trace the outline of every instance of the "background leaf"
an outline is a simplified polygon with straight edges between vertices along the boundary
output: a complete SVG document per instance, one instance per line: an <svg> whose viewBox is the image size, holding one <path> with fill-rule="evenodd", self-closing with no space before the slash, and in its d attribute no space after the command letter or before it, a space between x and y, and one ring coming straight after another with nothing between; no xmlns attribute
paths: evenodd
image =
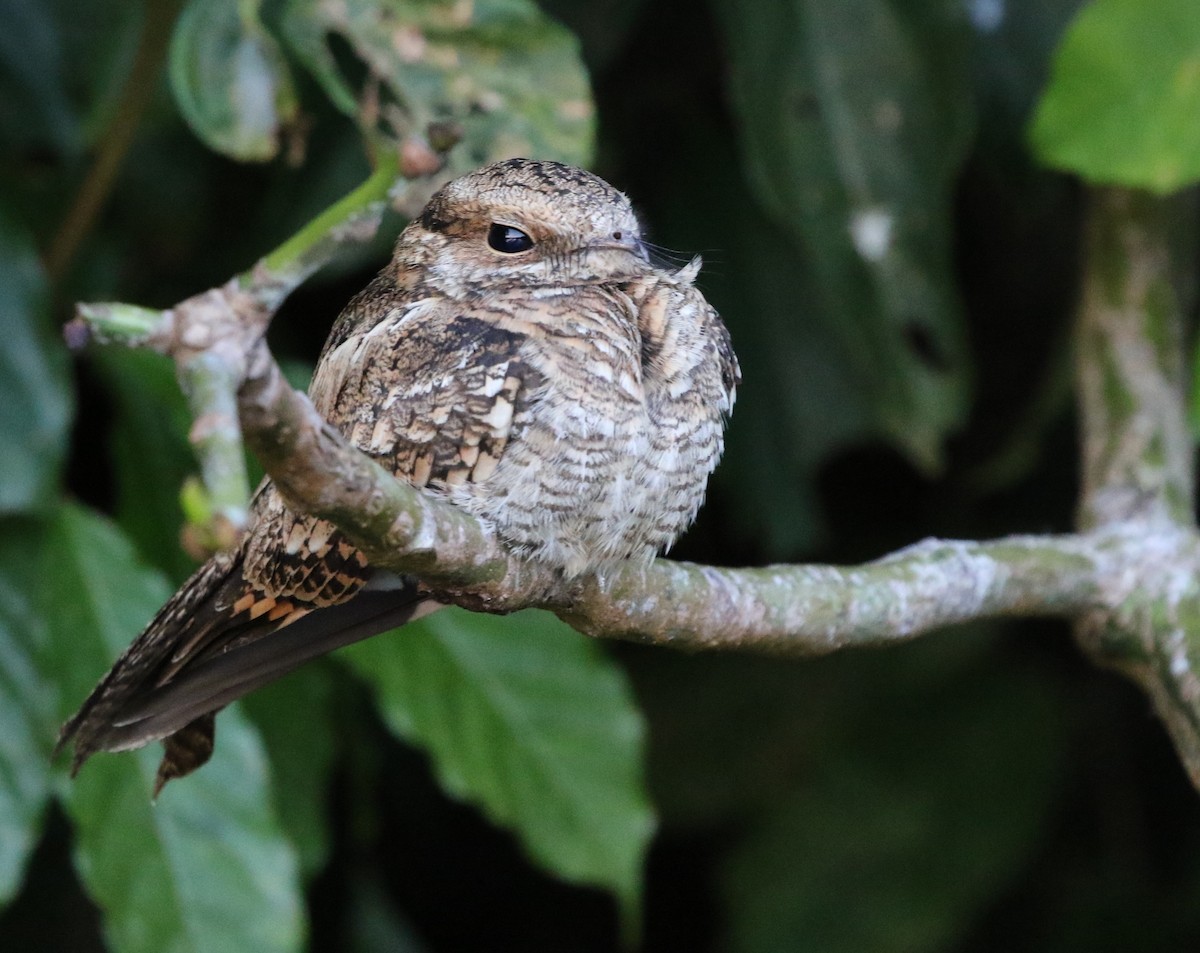
<svg viewBox="0 0 1200 953"><path fill-rule="evenodd" d="M1192 0L1095 0L1080 12L1062 41L1049 87L1042 98L1030 132L1032 142L1043 162L1078 173L1090 180L1169 192L1200 180L1200 49L1200 17Z"/></svg>
<svg viewBox="0 0 1200 953"><path fill-rule="evenodd" d="M932 0L916 4L863 0L834 4L801 0L769 6L743 0L715 7L728 39L732 67L731 88L740 121L741 144L750 182L763 207L796 244L805 267L815 280L807 307L842 335L860 370L860 385L869 391L876 424L921 466L939 466L942 437L962 423L969 375L951 259L951 202L954 180L965 155L972 119L971 100L964 94L966 23L953 4Z"/></svg>
<svg viewBox="0 0 1200 953"><path fill-rule="evenodd" d="M36 554L41 540L41 527L32 520L0 519L0 725L4 725L0 735L0 908L12 897L21 881L26 861L40 834L42 818L49 795L49 754L55 716L47 703L49 687L42 680L32 652L44 623L29 595L35 580Z"/></svg>
<svg viewBox="0 0 1200 953"><path fill-rule="evenodd" d="M115 953L138 953L163 950L216 951L247 949L282 952L300 949L303 931L296 860L270 809L266 757L255 734L233 709L221 715L221 742L205 771L167 788L154 805L149 800L160 752L154 747L126 756L98 755L64 791L65 806L77 829L76 865L84 884L104 911L105 932ZM138 563L128 542L110 525L80 507L64 506L48 534L42 556L40 606L48 630L39 654L41 667L61 690L56 706L59 719L68 717L103 671L170 593L163 578Z"/></svg>
<svg viewBox="0 0 1200 953"><path fill-rule="evenodd" d="M395 633L357 644L342 655L373 688L384 719L396 734L430 751L438 777L450 793L481 806L492 819L515 830L535 861L569 880L600 885L612 890L631 914L637 910L643 856L655 824L640 776L644 728L623 676L594 645L546 612L526 611L503 619L446 609Z"/></svg>
<svg viewBox="0 0 1200 953"><path fill-rule="evenodd" d="M726 883L731 913L731 949L744 953L808 949L831 953L935 953L969 932L981 908L1026 862L1047 815L1048 793L1054 787L1060 728L1053 699L1044 683L1008 671L964 694L959 676L921 699L925 717L899 726L892 717L864 719L852 736L828 740L830 747L812 758L797 788L771 808L730 859ZM854 895L855 916L844 916L844 897ZM945 776L946 785L930 786L930 777Z"/></svg>
<svg viewBox="0 0 1200 953"><path fill-rule="evenodd" d="M281 130L296 121L298 105L287 66L280 49L258 18L258 0L190 0L179 17L173 34L170 51L170 74L173 91L182 113L198 136L213 148L233 158L249 162L273 159L279 151Z"/></svg>
<svg viewBox="0 0 1200 953"><path fill-rule="evenodd" d="M281 825L298 854L302 873L307 877L315 876L327 861L330 848L328 789L336 750L334 731L336 716L332 687L327 669L320 666L307 666L251 695L241 703L264 740L270 763L273 800Z"/></svg>
<svg viewBox="0 0 1200 953"><path fill-rule="evenodd" d="M521 154L585 165L591 156L594 119L588 81L574 36L542 14L532 0L481 0L467 5L449 0L348 0L337 5L311 0L288 0L281 25L286 40L342 112L369 124L374 120L397 137L424 136L430 122L459 122L466 138L450 157L452 170L465 171L492 160ZM358 64L338 60L332 47L335 37L349 44ZM382 99L376 116L366 105L372 84L378 82Z"/></svg>
<svg viewBox="0 0 1200 953"><path fill-rule="evenodd" d="M5 338L0 351L0 495L0 514L43 507L55 494L71 416L72 394L68 378L65 346L51 332L46 314L44 280L29 237L4 215L0 213L0 330Z"/></svg>

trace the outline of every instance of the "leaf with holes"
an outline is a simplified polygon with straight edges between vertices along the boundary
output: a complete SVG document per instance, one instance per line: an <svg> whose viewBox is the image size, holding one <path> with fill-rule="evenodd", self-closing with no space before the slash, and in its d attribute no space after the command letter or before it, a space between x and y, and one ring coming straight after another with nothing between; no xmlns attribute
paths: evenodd
<svg viewBox="0 0 1200 953"><path fill-rule="evenodd" d="M455 123L464 131L464 142L451 153L451 171L465 171L495 159L522 154L554 159L585 165L591 156L594 121L590 88L574 35L544 15L531 0L480 0L466 4L452 0L348 0L336 4L313 0L288 0L281 19L284 38L339 109L370 129L381 129L398 138L427 137L431 123ZM357 75L347 75L348 65L334 57L333 41L347 44L357 60Z"/></svg>
<svg viewBox="0 0 1200 953"><path fill-rule="evenodd" d="M515 830L534 860L565 879L605 887L618 896L630 921L636 920L643 857L655 823L642 778L644 726L623 675L594 644L545 612L525 611L503 619L449 608L393 634L362 642L342 654L373 687L383 716L395 733L429 750L441 782L451 794L480 805L493 820Z"/></svg>
<svg viewBox="0 0 1200 953"><path fill-rule="evenodd" d="M815 301L796 296L794 308L799 320L812 313L829 322L856 360L863 392L868 393L876 424L917 463L931 469L939 466L941 438L963 421L969 374L952 258L952 192L969 140L972 114L966 70L966 24L950 5L900 3L895 0L855 0L834 4L813 0L767 5L737 0L715 6L729 45L733 104L740 121L742 152L757 199L799 247Z"/></svg>

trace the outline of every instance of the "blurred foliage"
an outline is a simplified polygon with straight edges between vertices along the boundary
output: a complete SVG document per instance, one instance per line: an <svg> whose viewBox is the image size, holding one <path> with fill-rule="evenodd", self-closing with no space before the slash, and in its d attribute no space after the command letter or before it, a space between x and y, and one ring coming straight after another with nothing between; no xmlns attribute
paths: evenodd
<svg viewBox="0 0 1200 953"><path fill-rule="evenodd" d="M810 301L818 318L829 320L858 368L875 425L925 468L940 466L944 438L965 416L968 372L959 303L952 269L951 190L968 144L973 112L965 58L970 33L960 7L947 3L887 3L876 0L759 5L749 2L717 5L728 41L732 105L740 120L741 151L751 184L763 208L794 241L813 277Z"/></svg>
<svg viewBox="0 0 1200 953"><path fill-rule="evenodd" d="M461 122L465 136L449 165L463 172L494 159L514 155L544 155L579 164L589 160L592 144L593 108L575 37L541 13L532 0L474 0L470 3L421 0L348 0L335 4L309 0L287 0L281 15L281 29L290 46L341 112L357 118L368 134L384 130L399 138L425 134L431 123ZM356 84L338 62L336 39L347 43L368 73Z"/></svg>
<svg viewBox="0 0 1200 953"><path fill-rule="evenodd" d="M72 399L65 353L54 339L47 316L45 286L30 236L0 217L0 328L5 329L4 345L0 352L0 435L5 451L0 457L0 514L35 510L50 504L58 495L58 472L65 455Z"/></svg>
<svg viewBox="0 0 1200 953"><path fill-rule="evenodd" d="M1037 159L1096 178L1167 189L1193 181L1196 21L1182 0L1096 0L1074 21L1081 0L851 0L689 4L670 0L421 0L91 0L0 0L0 441L0 947L53 950L608 950L618 946L619 916L643 909L647 951L1175 951L1200 945L1200 809L1164 738L1133 689L1083 664L1056 625L971 626L900 649L803 662L590 645L539 614L503 620L447 613L304 669L222 715L214 762L148 804L155 752L97 757L73 783L49 754L58 725L192 564L179 546L181 484L195 469L170 365L150 354L94 351L72 365L54 333L77 298L123 299L161 307L229 278L362 180L383 143L429 137L432 122L460 126L453 171L516 152L588 163L634 197L663 256L705 254L701 284L728 321L746 374L726 456L700 520L676 555L718 563L868 558L927 534L978 536L1069 527L1075 476L1067 356L1078 244L1076 187ZM336 311L382 261L398 221L387 235L300 290L275 322L272 344L303 377ZM114 153L115 130L131 120L127 76L157 48L166 60L127 151ZM70 220L83 223L77 250L50 277L44 268ZM92 213L79 209L104 155L118 168Z"/></svg>
<svg viewBox="0 0 1200 953"><path fill-rule="evenodd" d="M1065 38L1050 86L1031 127L1032 140L1040 156L1050 165L1075 171L1087 179L1170 192L1200 180L1200 81L1200 17L1192 0L1097 0L1082 13Z"/></svg>
<svg viewBox="0 0 1200 953"><path fill-rule="evenodd" d="M209 146L239 160L258 161L271 159L278 155L282 131L297 121L298 104L288 67L277 42L262 26L257 3L243 0L190 0L182 11L172 35L170 55L170 78L175 99L188 124Z"/></svg>

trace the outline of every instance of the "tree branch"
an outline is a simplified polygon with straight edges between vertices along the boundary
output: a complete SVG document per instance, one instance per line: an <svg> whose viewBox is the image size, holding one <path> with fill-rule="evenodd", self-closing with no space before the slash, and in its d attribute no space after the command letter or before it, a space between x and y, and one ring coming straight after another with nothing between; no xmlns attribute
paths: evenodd
<svg viewBox="0 0 1200 953"><path fill-rule="evenodd" d="M1082 526L1096 526L1130 519L1191 525L1193 520L1193 447L1187 424L1182 307L1172 283L1170 233L1181 226L1173 201L1124 189L1093 189L1086 230L1083 293L1078 326L1077 388L1081 417L1083 477L1079 519Z"/></svg>
<svg viewBox="0 0 1200 953"><path fill-rule="evenodd" d="M777 566L758 569L722 569L661 560L625 564L575 581L509 554L488 526L450 504L399 482L322 420L306 397L288 387L264 340L265 327L284 293L356 231L337 227L363 209L361 196L299 241L279 260L270 255L251 272L162 314L116 305L81 310L78 320L100 339L120 339L160 349L234 400L243 436L292 507L329 519L365 550L371 563L418 576L436 597L492 613L542 605L590 635L697 649L743 648L807 655L905 640L937 628L981 617L1049 615L1078 620L1082 641L1096 659L1132 674L1154 698L1196 783L1200 786L1200 683L1195 676L1200 612L1200 544L1190 522L1190 446L1182 424L1181 320L1166 291L1163 219L1146 199L1101 194L1092 226L1078 363L1085 452L1082 534L964 542L930 540L861 567Z"/></svg>
<svg viewBox="0 0 1200 953"><path fill-rule="evenodd" d="M1144 555L1145 563L1130 562L1127 591L1110 612L1082 615L1075 630L1082 646L1098 663L1118 669L1144 687L1167 726L1195 786L1200 787L1200 593L1200 546L1194 526L1194 449L1186 422L1183 307L1171 281L1171 242L1177 206L1169 200L1127 190L1107 189L1092 191L1078 332L1077 376L1082 439L1083 475L1079 517L1082 526L1127 525L1131 546Z"/></svg>

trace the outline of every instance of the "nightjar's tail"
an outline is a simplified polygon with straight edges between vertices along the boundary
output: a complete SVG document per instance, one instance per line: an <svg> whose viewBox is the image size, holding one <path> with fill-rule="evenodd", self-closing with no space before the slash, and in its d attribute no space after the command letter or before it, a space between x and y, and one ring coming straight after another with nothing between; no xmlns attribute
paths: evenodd
<svg viewBox="0 0 1200 953"><path fill-rule="evenodd" d="M243 577L241 553L217 555L199 569L166 604L117 661L73 717L61 728L58 749L74 742L73 775L96 751L123 751L163 738L165 750L155 787L155 795L167 781L191 772L207 761L212 752L214 715L221 707L318 656L425 615L441 606L420 594L414 581L384 573L376 574L366 586L339 604L317 607L293 597L276 598L249 585Z"/></svg>

